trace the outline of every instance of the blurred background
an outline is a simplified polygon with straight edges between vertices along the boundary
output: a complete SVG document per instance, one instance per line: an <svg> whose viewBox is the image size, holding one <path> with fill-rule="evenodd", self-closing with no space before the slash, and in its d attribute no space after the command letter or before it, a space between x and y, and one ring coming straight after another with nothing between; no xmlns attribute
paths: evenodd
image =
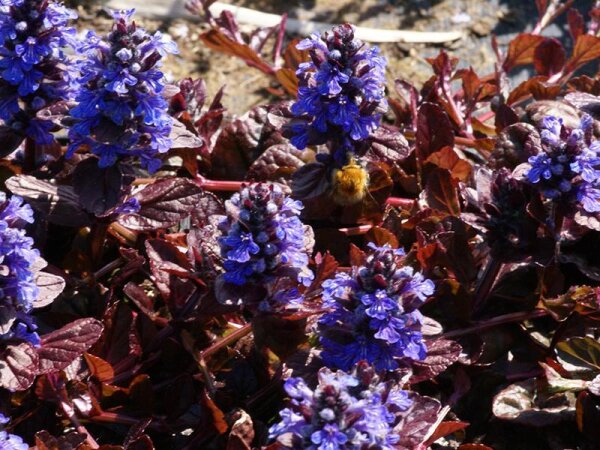
<svg viewBox="0 0 600 450"><path fill-rule="evenodd" d="M501 49L517 34L532 29L538 17L534 0L224 0L220 2L273 14L286 14L292 19L332 23L350 22L355 25L380 29L431 31L462 31L463 38L442 44L426 43L413 44L399 43L379 44L389 61L388 72L389 84L399 78L406 79L419 86L429 78L431 70L425 59L437 55L442 48L460 59L462 67L472 66L479 75L485 75L493 70L495 58L491 45L492 35L496 35ZM223 104L231 113L240 114L260 103L272 100L268 89L270 80L255 69L248 67L242 60L210 50L198 38L199 34L207 30L208 26L185 10L185 0L96 0L72 1L67 4L79 11L81 28L93 27L100 32L106 32L112 23L107 12L109 8L135 8L137 20L149 30L159 29L169 33L179 45L181 55L169 58L164 71L175 80L185 77L203 78L207 84L209 98L222 86L227 85ZM564 16L544 31L545 36L563 37ZM588 11L594 0L575 0L573 6L584 12ZM526 70L513 75L515 83L528 76ZM253 31L254 26L242 27L242 31ZM286 38L302 37L291 34ZM570 40L564 39L567 46Z"/></svg>

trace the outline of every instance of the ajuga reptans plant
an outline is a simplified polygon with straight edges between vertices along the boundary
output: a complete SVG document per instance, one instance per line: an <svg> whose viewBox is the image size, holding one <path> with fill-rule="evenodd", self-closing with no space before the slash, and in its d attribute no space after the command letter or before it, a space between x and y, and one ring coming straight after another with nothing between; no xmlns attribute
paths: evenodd
<svg viewBox="0 0 600 450"><path fill-rule="evenodd" d="M284 387L290 398L290 405L280 412L281 421L272 426L269 431L269 435L285 448L317 450L357 450L370 449L393 450L400 437L393 429L398 421L397 415L410 407L412 402L407 393L396 386L381 382L373 369L365 363L359 363L351 373L323 368L318 372L318 384L315 389L310 389L302 378L291 378L286 381Z"/></svg>
<svg viewBox="0 0 600 450"><path fill-rule="evenodd" d="M380 124L382 114L388 108L384 93L386 59L380 55L379 47L368 47L355 37L352 25L344 24L321 36L317 33L302 41L297 45L297 49L309 51L310 61L300 65L297 73L299 80L298 98L292 107L292 112L298 119L292 123L292 142L298 149L303 149L308 145L328 143L336 165L341 167L347 164L352 156L360 153L366 139Z"/></svg>
<svg viewBox="0 0 600 450"><path fill-rule="evenodd" d="M66 24L78 16L58 2L39 0L2 0L0 4L0 119L17 133L28 137L38 144L44 145L51 144L54 138L51 133L53 122L37 115L39 111L60 101L72 99L76 90L75 75L70 59L64 50L75 47L75 30Z"/></svg>
<svg viewBox="0 0 600 450"><path fill-rule="evenodd" d="M288 197L277 184L257 183L242 187L239 193L235 193L226 203L227 215L219 225L223 236L219 239L225 272L224 277L225 281L237 286L252 284L270 285L280 278L289 278L306 285L310 284L314 274L307 268L309 260L306 242L305 227L300 220L299 216L303 207L301 202ZM292 297L297 300L297 295Z"/></svg>
<svg viewBox="0 0 600 450"><path fill-rule="evenodd" d="M28 223L33 223L33 212L29 206L23 203L21 197L13 196L8 199L4 193L0 193L0 290L2 297L0 304L2 311L2 319L0 323L0 339L24 339L36 344L38 340L35 324L29 314L38 295L39 290L34 279L35 272L34 265L40 256L38 250L33 247L33 239L26 234L22 227Z"/></svg>
<svg viewBox="0 0 600 450"><path fill-rule="evenodd" d="M354 31L352 25L344 24L320 36L317 32L297 45L297 49L309 51L311 61L300 64L297 73L299 81L298 98L291 108L294 118L285 130L293 145L302 150L310 145L326 144L328 151L318 153L315 160L325 168L323 175L328 180L334 200L341 204L354 204L364 199L368 186L368 174L358 159L369 147L368 138L380 125L382 114L388 109L385 97L385 75L386 59L380 55L379 47L369 47L354 37ZM300 198L310 198L320 194L306 190L303 186L315 184L304 177L310 178L310 164L295 174L293 187L295 195Z"/></svg>
<svg viewBox="0 0 600 450"><path fill-rule="evenodd" d="M321 355L326 366L347 370L359 361L365 360L372 364L379 370L395 370L403 360L423 360L426 355L426 348L421 332L423 317L417 309L434 291L433 282L426 279L411 267L402 265L404 252L387 246L377 247L371 244L372 251L363 266L353 268L351 274L341 272L323 283L323 299L324 307L330 310L319 319L319 336L323 350Z"/></svg>
<svg viewBox="0 0 600 450"><path fill-rule="evenodd" d="M583 209L586 213L595 213L600 212L600 141L592 141L593 129L593 119L587 114L582 116L580 126L572 129L565 126L562 119L552 116L548 116L543 119L541 132L542 144L542 151L528 160L530 166L526 173L527 180L539 189L544 197L552 202L560 209L562 214L572 214L579 209Z"/></svg>
<svg viewBox="0 0 600 450"><path fill-rule="evenodd" d="M77 122L72 126L69 133L70 142L68 156L84 145L99 158L99 167L109 167L124 158L139 159L141 166L154 173L161 165L159 155L168 151L171 145L169 137L173 120L167 113L168 104L161 94L164 88L164 76L160 69L161 59L168 53L177 53L177 47L171 39L159 32L151 35L132 21L133 10L113 12L115 22L106 39L101 39L89 30L80 48L81 60L79 66L81 74L81 88L76 99L79 105L70 112Z"/></svg>

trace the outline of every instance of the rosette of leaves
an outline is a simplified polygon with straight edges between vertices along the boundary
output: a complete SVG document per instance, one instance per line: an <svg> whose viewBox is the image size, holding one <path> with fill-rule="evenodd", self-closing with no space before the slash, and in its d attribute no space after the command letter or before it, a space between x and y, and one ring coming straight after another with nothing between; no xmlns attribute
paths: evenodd
<svg viewBox="0 0 600 450"><path fill-rule="evenodd" d="M512 176L508 169L500 169L494 176L491 184L489 201L482 204L485 214L478 223L484 228L486 241L490 248L490 256L496 260L503 263L521 261L531 256L539 260L546 260L553 255L554 239L549 236L544 237L545 227L543 209L539 195L533 187L527 183Z"/></svg>
<svg viewBox="0 0 600 450"><path fill-rule="evenodd" d="M69 21L78 17L75 13L57 1L27 0L8 0L0 3L0 118L4 123L2 130L2 154L5 155L13 151L25 137L29 138L33 145L49 145L55 140L51 133L56 123L46 116L56 115L60 103L73 98L77 85L74 67L65 50L75 48L75 30L68 26ZM42 110L51 111L57 109L52 114L41 114Z"/></svg>

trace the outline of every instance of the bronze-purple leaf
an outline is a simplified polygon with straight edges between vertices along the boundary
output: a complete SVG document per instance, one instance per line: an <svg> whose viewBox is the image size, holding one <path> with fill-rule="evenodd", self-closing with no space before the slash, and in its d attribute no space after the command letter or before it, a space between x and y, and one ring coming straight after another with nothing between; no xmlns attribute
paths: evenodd
<svg viewBox="0 0 600 450"><path fill-rule="evenodd" d="M102 323L95 319L91 318L84 318L72 322L57 330L42 337L41 341L41 345L37 350L39 357L39 373L47 373L64 369L93 345L99 338L103 329Z"/></svg>
<svg viewBox="0 0 600 450"><path fill-rule="evenodd" d="M64 279L62 277L46 272L36 272L34 276L34 281L40 291L33 305L36 309L47 305L51 303L61 294L64 289L66 284Z"/></svg>
<svg viewBox="0 0 600 450"><path fill-rule="evenodd" d="M551 76L559 72L564 66L566 59L566 53L560 41L554 38L545 38L536 48L534 54L534 66L537 73L541 75Z"/></svg>
<svg viewBox="0 0 600 450"><path fill-rule="evenodd" d="M441 405L437 400L410 392L408 397L413 401L408 410L402 413L400 421L393 430L400 435L400 440L396 445L397 450L414 450L424 443L433 431L431 428L437 423Z"/></svg>
<svg viewBox="0 0 600 450"><path fill-rule="evenodd" d="M460 215L460 207L457 188L458 188L458 181L452 178L448 170L437 168L430 172L428 176L426 188L422 195L426 201L429 207L453 215Z"/></svg>
<svg viewBox="0 0 600 450"><path fill-rule="evenodd" d="M417 155L421 161L425 161L431 154L447 146L454 147L454 132L450 120L445 112L438 105L431 103L423 103L418 111L417 122L416 142L417 148Z"/></svg>
<svg viewBox="0 0 600 450"><path fill-rule="evenodd" d="M171 149L192 149L201 147L203 144L203 140L187 129L182 123L174 119L169 138L172 142Z"/></svg>
<svg viewBox="0 0 600 450"><path fill-rule="evenodd" d="M90 223L90 218L80 205L78 198L72 187L63 185L56 185L47 181L38 179L29 175L18 175L12 177L6 181L6 186L12 193L20 196L38 212L49 222L62 226L77 227L85 226Z"/></svg>
<svg viewBox="0 0 600 450"><path fill-rule="evenodd" d="M25 342L18 345L8 345L0 354L0 387L13 391L21 391L30 387L38 373L39 358L35 348L30 344Z"/></svg>
<svg viewBox="0 0 600 450"><path fill-rule="evenodd" d="M94 157L89 157L78 164L73 174L73 187L75 192L78 196L79 202L85 210L98 216L103 214L110 209L117 205L121 195L123 186L127 184L130 178L121 171L122 166L118 165L102 168L98 166L98 159Z"/></svg>
<svg viewBox="0 0 600 450"><path fill-rule="evenodd" d="M413 364L413 375L410 380L413 384L422 381L432 379L447 369L451 365L458 360L461 350L461 346L455 341L444 339L435 339L426 343L427 347L427 355L424 361L415 361Z"/></svg>
<svg viewBox="0 0 600 450"><path fill-rule="evenodd" d="M191 214L199 205L205 195L202 189L189 179L183 178L161 179L148 185L133 196L139 201L141 208L137 213L123 215L118 219L119 223L128 228L141 231L148 231L156 229L167 228L174 225Z"/></svg>

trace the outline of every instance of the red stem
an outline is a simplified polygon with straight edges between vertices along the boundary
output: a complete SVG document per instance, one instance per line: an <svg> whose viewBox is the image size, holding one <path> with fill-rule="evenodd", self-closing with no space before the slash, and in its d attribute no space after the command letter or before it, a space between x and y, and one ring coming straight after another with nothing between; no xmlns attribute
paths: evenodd
<svg viewBox="0 0 600 450"><path fill-rule="evenodd" d="M362 235L368 232L374 226L370 225L362 225L360 226L343 228L339 228L339 231L343 233L348 236L355 236Z"/></svg>
<svg viewBox="0 0 600 450"><path fill-rule="evenodd" d="M288 16L285 12L282 16L277 37L276 39L274 51L273 56L273 62L275 67L279 67L279 62L283 41L285 34L286 24Z"/></svg>
<svg viewBox="0 0 600 450"><path fill-rule="evenodd" d="M394 197L390 197L386 199L386 204L390 206L398 207L407 209L412 207L416 201L413 199Z"/></svg>
<svg viewBox="0 0 600 450"><path fill-rule="evenodd" d="M216 191L231 192L239 191L246 182L236 181L232 181L210 180L200 176L195 179L196 184L206 190L212 191Z"/></svg>
<svg viewBox="0 0 600 450"><path fill-rule="evenodd" d="M200 359L204 359L208 357L222 348L228 345L249 334L252 330L250 322L240 328L234 331L225 337L219 340L215 343L200 353Z"/></svg>

